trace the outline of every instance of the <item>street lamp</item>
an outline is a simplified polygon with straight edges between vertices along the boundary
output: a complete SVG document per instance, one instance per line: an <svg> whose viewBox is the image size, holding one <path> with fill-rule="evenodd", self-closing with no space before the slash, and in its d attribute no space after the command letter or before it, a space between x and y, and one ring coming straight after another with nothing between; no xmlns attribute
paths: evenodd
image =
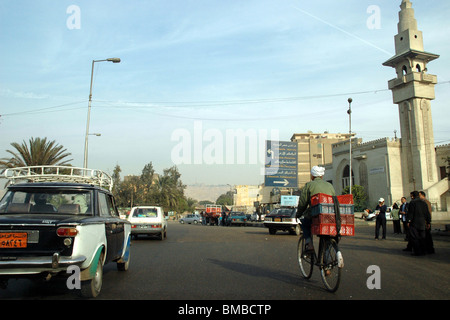
<svg viewBox="0 0 450 320"><path fill-rule="evenodd" d="M90 84L90 90L88 106L87 122L86 127L85 141L84 156L84 162L83 167L87 169L88 161L88 140L89 132L90 116L92 97L93 76L94 70L94 66L95 62L100 62L107 61L115 63L120 63L120 58L107 58L109 59L97 60L93 60L92 63L91 75ZM94 134L98 136L100 134Z"/></svg>
<svg viewBox="0 0 450 320"><path fill-rule="evenodd" d="M351 122L351 108L352 98L348 98L349 108L347 111L347 112L349 116L349 139L350 143L349 152L349 192L350 196L352 193L352 141Z"/></svg>

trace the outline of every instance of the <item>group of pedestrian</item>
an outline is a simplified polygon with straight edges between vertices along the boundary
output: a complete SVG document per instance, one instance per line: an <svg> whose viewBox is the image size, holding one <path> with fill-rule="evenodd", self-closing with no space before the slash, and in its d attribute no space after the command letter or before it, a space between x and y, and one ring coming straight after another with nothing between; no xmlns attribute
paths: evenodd
<svg viewBox="0 0 450 320"><path fill-rule="evenodd" d="M402 221L405 235L405 239L408 243L404 251L409 251L418 256L427 254L434 253L433 241L431 235L431 204L426 198L425 192L421 191L414 191L410 193L411 200L408 204L406 197L402 197L400 207L396 202L392 208L392 214L394 218L394 233L401 234L401 226L400 221ZM315 166L311 169L311 181L306 184L299 199L297 210L297 219L303 216L301 225L307 250L313 250L311 230L311 206L310 199L312 195L319 193L323 193L331 195L335 195L335 190L331 184L323 180L325 170L323 167ZM380 226L382 229L382 239L386 239L386 217L387 207L383 198L380 198L375 209L376 214L375 239L378 240L380 235Z"/></svg>
<svg viewBox="0 0 450 320"><path fill-rule="evenodd" d="M406 207L406 215L407 237L405 240L408 241L407 247L402 250L412 252L412 254L418 256L435 253L431 232L431 214L432 210L431 203L426 198L425 192L421 191L414 191L410 193L411 201Z"/></svg>
<svg viewBox="0 0 450 320"><path fill-rule="evenodd" d="M402 197L400 207L396 202L392 207L391 213L393 220L394 234L402 234L400 221L403 223L403 232L405 235L405 241L407 241L407 247L402 251L408 251L417 256L434 253L434 247L431 232L431 204L426 198L425 192L421 191L414 191L410 193L411 200L408 204L406 197ZM386 217L387 207L383 198L380 198L375 209L376 216L375 235L375 239L378 240L380 235L380 228L382 228L382 239L386 239Z"/></svg>

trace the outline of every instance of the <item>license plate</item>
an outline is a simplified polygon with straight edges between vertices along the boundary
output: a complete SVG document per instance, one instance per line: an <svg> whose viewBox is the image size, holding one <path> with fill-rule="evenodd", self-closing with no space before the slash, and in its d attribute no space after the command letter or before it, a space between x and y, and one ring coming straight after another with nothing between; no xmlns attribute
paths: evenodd
<svg viewBox="0 0 450 320"><path fill-rule="evenodd" d="M27 234L26 232L24 233L0 233L0 248L26 248L27 246Z"/></svg>
<svg viewBox="0 0 450 320"><path fill-rule="evenodd" d="M281 218L274 218L274 221L277 222L281 222Z"/></svg>

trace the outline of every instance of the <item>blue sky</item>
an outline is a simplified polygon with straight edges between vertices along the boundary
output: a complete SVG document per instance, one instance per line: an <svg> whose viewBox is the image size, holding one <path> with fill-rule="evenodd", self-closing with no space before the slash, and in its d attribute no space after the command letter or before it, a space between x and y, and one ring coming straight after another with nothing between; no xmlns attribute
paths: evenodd
<svg viewBox="0 0 450 320"><path fill-rule="evenodd" d="M24 0L20 1L0 0L0 157L6 157L11 142L21 142L32 137L46 137L59 143L72 152L73 166L82 166L91 68L92 60L120 57L121 63L100 62L95 64L90 132L102 135L89 137L89 167L111 171L117 163L122 167L122 175L139 173L150 160L158 172L175 164L171 153L178 143L171 138L178 131L190 133L194 145L194 130L201 125L203 137L203 152L208 147L207 132L223 137L224 154L230 151L225 148L227 130L249 130L257 133L259 139L275 130L281 140L289 140L294 133L308 132L348 132L347 97L353 97L352 131L365 141L394 136L394 129L400 137L397 105L393 105L391 92L387 90L387 81L395 77L393 69L381 65L394 54L394 37L396 33L400 0L348 0L344 1L258 0L202 0L130 1ZM439 83L436 87L436 100L431 103L436 145L450 143L449 115L450 87L449 1L412 0L419 28L424 34L425 50L442 56L428 66L429 73L438 75ZM184 183L229 184L257 184L263 182L259 164L249 163L208 164L204 158L202 164L178 164ZM368 10L371 6L380 9L379 24L371 29L367 24L376 12ZM79 8L79 19L72 20L74 12L67 10L72 4ZM78 22L77 28L69 29L67 21Z"/></svg>

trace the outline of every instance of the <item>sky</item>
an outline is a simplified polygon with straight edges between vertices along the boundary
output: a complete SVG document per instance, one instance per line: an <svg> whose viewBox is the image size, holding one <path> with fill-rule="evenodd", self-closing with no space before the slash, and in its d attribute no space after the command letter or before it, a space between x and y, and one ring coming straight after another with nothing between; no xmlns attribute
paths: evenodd
<svg viewBox="0 0 450 320"><path fill-rule="evenodd" d="M12 142L21 142L38 137L54 140L71 152L72 166L83 167L84 151L92 61L116 57L121 59L120 63L94 62L92 105L90 115L88 157L88 167L111 173L117 164L122 168L122 175L139 174L147 163L152 162L157 173L176 164L184 184L259 184L264 182L262 171L265 140L289 141L294 133L314 132L349 133L348 98L352 98L352 131L364 142L400 134L398 108L393 102L387 82L396 76L394 69L381 65L395 53L394 40L401 0L304 1L300 0L130 0L88 1L66 0L0 0L0 158L7 157ZM436 100L431 103L435 145L450 144L449 114L450 88L450 21L450 2L443 0L414 0L413 5L419 29L423 32L425 50L441 56L428 65L428 72L437 75Z"/></svg>

